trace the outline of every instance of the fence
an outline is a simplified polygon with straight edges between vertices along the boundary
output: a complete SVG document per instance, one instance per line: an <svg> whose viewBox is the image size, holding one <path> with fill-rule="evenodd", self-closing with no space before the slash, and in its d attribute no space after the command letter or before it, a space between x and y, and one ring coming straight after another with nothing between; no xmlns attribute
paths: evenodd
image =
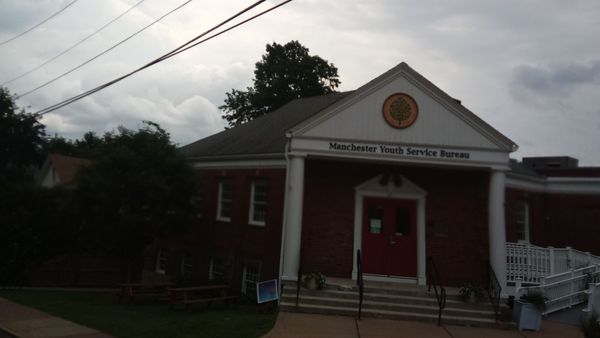
<svg viewBox="0 0 600 338"><path fill-rule="evenodd" d="M579 304L587 301L589 284L600 280L600 265L592 265L581 268L570 270L570 271L540 278L540 285L521 288L519 283L517 283L517 289L516 293L517 299L522 295L531 292L540 292L547 298L546 305L546 309L542 314L547 314Z"/></svg>
<svg viewBox="0 0 600 338"><path fill-rule="evenodd" d="M507 282L519 282L530 284L540 284L543 277L549 276L566 272L593 264L600 264L600 256L595 256L588 252L584 252L568 247L565 248L541 247L529 244L513 243L506 243L507 265Z"/></svg>

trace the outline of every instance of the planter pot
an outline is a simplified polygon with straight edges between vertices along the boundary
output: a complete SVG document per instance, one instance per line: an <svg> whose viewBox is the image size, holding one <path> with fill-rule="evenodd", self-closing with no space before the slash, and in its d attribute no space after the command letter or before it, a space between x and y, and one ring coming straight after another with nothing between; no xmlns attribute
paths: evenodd
<svg viewBox="0 0 600 338"><path fill-rule="evenodd" d="M481 301L478 298L473 295L470 295L469 298L466 299L466 302L470 304L477 304Z"/></svg>
<svg viewBox="0 0 600 338"><path fill-rule="evenodd" d="M530 303L526 303L518 300L514 304L513 315L513 319L517 324L519 330L521 331L526 330L539 331L541 323L542 314L536 306Z"/></svg>
<svg viewBox="0 0 600 338"><path fill-rule="evenodd" d="M317 290L317 287L318 289L317 283L315 279L309 279L306 284L306 287L311 290Z"/></svg>

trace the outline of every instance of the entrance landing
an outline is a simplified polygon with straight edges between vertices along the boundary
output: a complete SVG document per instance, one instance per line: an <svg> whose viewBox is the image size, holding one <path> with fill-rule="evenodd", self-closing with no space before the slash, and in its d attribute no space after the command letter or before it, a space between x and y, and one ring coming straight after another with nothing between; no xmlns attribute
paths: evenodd
<svg viewBox="0 0 600 338"><path fill-rule="evenodd" d="M411 283L407 283L403 281L392 281L388 282L380 281L375 281L364 279L364 285L365 289L376 289L382 291L388 290L393 291L403 291L419 293L428 292L428 287ZM357 288L356 280L332 277L327 277L327 285L344 290L358 289ZM459 293L459 288L453 287L445 287L447 296L458 297ZM431 292L433 293L433 288Z"/></svg>

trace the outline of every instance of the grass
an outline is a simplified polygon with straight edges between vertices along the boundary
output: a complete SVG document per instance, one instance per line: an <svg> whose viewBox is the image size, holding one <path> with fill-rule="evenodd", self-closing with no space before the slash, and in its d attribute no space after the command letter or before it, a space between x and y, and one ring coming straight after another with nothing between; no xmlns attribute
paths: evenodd
<svg viewBox="0 0 600 338"><path fill-rule="evenodd" d="M0 296L15 302L38 309L53 315L120 337L135 338L140 337L200 337L222 338L237 337L260 337L268 332L274 325L276 314L272 313L259 313L257 306L252 304L231 304L227 307L222 304L214 303L208 310L204 304L197 304L186 311L181 309L171 310L167 304L151 301L138 301L131 304L119 304L115 295L103 293L52 291L38 291L28 290L24 291L2 290Z"/></svg>

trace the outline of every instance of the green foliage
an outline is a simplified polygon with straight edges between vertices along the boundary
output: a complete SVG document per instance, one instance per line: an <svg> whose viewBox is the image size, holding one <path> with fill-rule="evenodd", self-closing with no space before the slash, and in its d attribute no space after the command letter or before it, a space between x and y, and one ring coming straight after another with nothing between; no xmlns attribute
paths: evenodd
<svg viewBox="0 0 600 338"><path fill-rule="evenodd" d="M155 123L145 122L144 127L136 131L121 127L115 132L105 133L96 151L98 155L94 159L92 164L82 169L76 179L76 187L77 207L82 216L82 223L93 250L99 250L130 262L143 253L145 247L156 242L158 238L186 231L196 215L193 198L199 188L196 174L170 140L169 134Z"/></svg>
<svg viewBox="0 0 600 338"><path fill-rule="evenodd" d="M308 49L296 41L291 41L284 45L274 43L266 46L267 53L263 55L261 60L256 63L254 83L254 87L247 87L245 92L234 89L226 94L225 104L219 108L225 111L223 118L227 120L230 126L240 125L262 115L269 113L295 99L332 93L339 86L338 71L334 65L316 55L311 56Z"/></svg>
<svg viewBox="0 0 600 338"><path fill-rule="evenodd" d="M546 301L549 299L540 291L528 291L528 293L520 297L520 301L532 304L537 307L540 312L544 312L546 309Z"/></svg>
<svg viewBox="0 0 600 338"><path fill-rule="evenodd" d="M313 279L316 283L317 289L322 289L326 287L326 279L324 275L318 271L314 271L305 275L303 279L304 285L307 286Z"/></svg>
<svg viewBox="0 0 600 338"><path fill-rule="evenodd" d="M45 126L38 121L39 116L25 112L25 109L19 109L15 103L13 97L6 88L0 87L0 187L4 184L13 184L17 182L22 182L31 181L33 168L43 162L43 148L45 132Z"/></svg>
<svg viewBox="0 0 600 338"><path fill-rule="evenodd" d="M21 286L26 283L27 278L26 273L28 269L51 257L66 253L76 248L77 238L80 234L76 224L73 220L74 216L72 205L72 192L64 189L41 189L32 185L22 185L7 186L0 196L0 259L0 285Z"/></svg>
<svg viewBox="0 0 600 338"><path fill-rule="evenodd" d="M472 296L474 298L476 302L480 302L483 299L484 295L484 290L482 287L475 283L469 283L459 289L459 294L460 298L464 301L468 301Z"/></svg>
<svg viewBox="0 0 600 338"><path fill-rule="evenodd" d="M104 144L103 138L99 137L92 131L85 133L81 139L71 140L59 136L55 136L46 140L44 147L44 151L46 154L55 153L76 157L92 159L100 155L101 149Z"/></svg>
<svg viewBox="0 0 600 338"><path fill-rule="evenodd" d="M273 313L259 313L256 306L233 304L225 305L214 302L208 310L205 306L192 306L186 311L171 310L168 305L154 301L143 301L137 300L130 304L119 304L112 293L92 293L48 291L0 291L0 296L25 305L30 306L51 314L107 333L116 337L141 338L153 337L190 338L236 337L243 338L262 337L273 327L276 317Z"/></svg>

